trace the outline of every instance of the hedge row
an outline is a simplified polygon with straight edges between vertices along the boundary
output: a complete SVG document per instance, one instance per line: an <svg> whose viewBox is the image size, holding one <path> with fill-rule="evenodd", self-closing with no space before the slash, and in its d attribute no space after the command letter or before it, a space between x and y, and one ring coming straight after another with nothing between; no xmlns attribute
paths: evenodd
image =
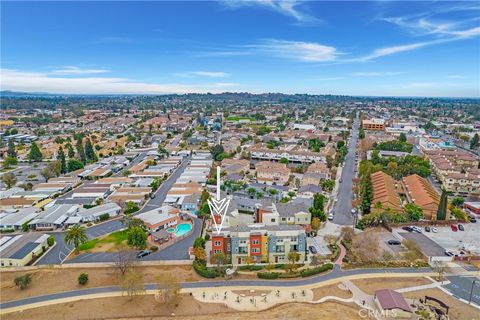
<svg viewBox="0 0 480 320"><path fill-rule="evenodd" d="M260 270L264 268L264 266L260 265L248 265L244 266L240 266L239 269L239 270L243 270L256 271Z"/></svg>
<svg viewBox="0 0 480 320"><path fill-rule="evenodd" d="M278 279L280 274L281 273L273 272L259 272L258 274L257 272L257 277L263 279Z"/></svg>
<svg viewBox="0 0 480 320"><path fill-rule="evenodd" d="M300 272L300 276L303 277L307 277L315 275L333 269L333 264L328 263L317 267L303 270Z"/></svg>
<svg viewBox="0 0 480 320"><path fill-rule="evenodd" d="M207 268L205 264L200 263L196 261L194 261L193 264L194 270L201 276L207 278L215 278L220 275L218 273L216 270Z"/></svg>

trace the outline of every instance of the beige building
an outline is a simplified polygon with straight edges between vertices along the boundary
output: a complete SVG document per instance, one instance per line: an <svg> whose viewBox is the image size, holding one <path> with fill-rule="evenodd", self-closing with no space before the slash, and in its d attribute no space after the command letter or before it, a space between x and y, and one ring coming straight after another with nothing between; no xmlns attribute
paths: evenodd
<svg viewBox="0 0 480 320"><path fill-rule="evenodd" d="M266 161L263 161L256 164L256 170L257 182L266 184L271 185L284 185L288 182L290 175L290 169L287 168L286 164L279 163Z"/></svg>
<svg viewBox="0 0 480 320"><path fill-rule="evenodd" d="M49 234L35 233L22 234L24 235L6 236L0 238L0 263L1 267L12 267L25 266L36 257L39 257L48 247L47 241Z"/></svg>

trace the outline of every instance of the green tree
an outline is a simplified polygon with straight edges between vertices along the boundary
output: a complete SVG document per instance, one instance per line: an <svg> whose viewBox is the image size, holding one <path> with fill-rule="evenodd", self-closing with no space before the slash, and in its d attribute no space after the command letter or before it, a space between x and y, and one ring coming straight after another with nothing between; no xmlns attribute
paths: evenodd
<svg viewBox="0 0 480 320"><path fill-rule="evenodd" d="M60 163L60 170L62 174L64 174L68 172L68 171L65 154L63 148L61 147L60 146L57 155L57 159Z"/></svg>
<svg viewBox="0 0 480 320"><path fill-rule="evenodd" d="M86 139L85 148L85 154L87 161L92 162L96 162L98 159L97 155L96 155L92 144L90 139L88 138Z"/></svg>
<svg viewBox="0 0 480 320"><path fill-rule="evenodd" d="M67 143L66 146L68 157L70 159L74 158L75 156L75 152L71 143Z"/></svg>
<svg viewBox="0 0 480 320"><path fill-rule="evenodd" d="M452 204L456 207L460 207L462 206L464 202L464 198L462 197L456 197L452 199Z"/></svg>
<svg viewBox="0 0 480 320"><path fill-rule="evenodd" d="M214 145L216 146L212 147L211 151L210 151L214 160L220 161L222 161L218 159L221 154L224 153L224 149L223 146L219 145Z"/></svg>
<svg viewBox="0 0 480 320"><path fill-rule="evenodd" d="M472 137L470 144L470 149L475 149L479 147L480 145L480 138L478 133L474 133L476 134Z"/></svg>
<svg viewBox="0 0 480 320"><path fill-rule="evenodd" d="M73 158L72 160L72 158L68 160L67 165L67 171L70 172L75 171L81 169L85 168L84 167L83 163L79 160Z"/></svg>
<svg viewBox="0 0 480 320"><path fill-rule="evenodd" d="M147 234L143 228L139 227L131 227L127 232L127 244L132 247L139 249L146 248Z"/></svg>
<svg viewBox="0 0 480 320"><path fill-rule="evenodd" d="M363 128L360 128L359 133L359 139L364 139L365 137L365 132Z"/></svg>
<svg viewBox="0 0 480 320"><path fill-rule="evenodd" d="M282 157L280 160L280 163L287 164L289 163L289 160L286 158Z"/></svg>
<svg viewBox="0 0 480 320"><path fill-rule="evenodd" d="M77 152L79 156L80 161L85 165L87 161L85 151L82 143L82 139L81 138L77 140L76 146Z"/></svg>
<svg viewBox="0 0 480 320"><path fill-rule="evenodd" d="M10 166L14 166L18 164L18 162L17 158L11 157L7 157L4 159L3 166L6 169L10 168Z"/></svg>
<svg viewBox="0 0 480 320"><path fill-rule="evenodd" d="M424 217L422 208L412 203L410 203L405 206L405 211L407 214L410 220L414 221L418 221Z"/></svg>
<svg viewBox="0 0 480 320"><path fill-rule="evenodd" d="M39 162L42 161L43 157L43 156L38 146L35 142L32 142L31 144L30 151L28 155L28 159L31 161L35 162Z"/></svg>
<svg viewBox="0 0 480 320"><path fill-rule="evenodd" d="M88 236L87 236L85 227L84 227L80 225L75 225L66 230L65 235L65 242L69 245L73 245L75 248L75 250L78 250L78 246L88 240Z"/></svg>
<svg viewBox="0 0 480 320"><path fill-rule="evenodd" d="M7 154L8 157L17 158L17 154L14 142L12 138L11 137L8 141L8 145Z"/></svg>
<svg viewBox="0 0 480 320"><path fill-rule="evenodd" d="M130 201L126 203L125 211L124 209L125 214L130 214L135 212L139 210L139 208L137 204L132 201Z"/></svg>
<svg viewBox="0 0 480 320"><path fill-rule="evenodd" d="M319 221L326 221L327 217L324 211L324 209L326 198L323 194L318 193L314 195L314 198L312 206L312 207L308 208L312 216L312 218L317 218L321 220Z"/></svg>
<svg viewBox="0 0 480 320"><path fill-rule="evenodd" d="M445 220L446 218L447 211L448 197L447 192L444 190L442 190L442 192L441 196L437 213L437 220Z"/></svg>
<svg viewBox="0 0 480 320"><path fill-rule="evenodd" d="M5 174L1 177L2 182L6 185L7 189L9 189L13 187L17 182L17 179L13 173L10 172Z"/></svg>
<svg viewBox="0 0 480 320"><path fill-rule="evenodd" d="M40 172L40 173L48 183L48 180L54 177L55 177L55 173L48 167L44 167Z"/></svg>
<svg viewBox="0 0 480 320"><path fill-rule="evenodd" d="M405 133L402 132L402 134L401 132L398 140L405 143L406 141L407 143L407 138Z"/></svg>

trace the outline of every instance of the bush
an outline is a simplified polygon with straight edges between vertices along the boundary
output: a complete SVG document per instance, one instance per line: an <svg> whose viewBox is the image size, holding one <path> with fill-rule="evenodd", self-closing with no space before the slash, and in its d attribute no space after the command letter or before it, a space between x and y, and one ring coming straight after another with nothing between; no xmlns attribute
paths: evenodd
<svg viewBox="0 0 480 320"><path fill-rule="evenodd" d="M328 263L317 267L303 270L300 272L300 276L303 277L307 277L315 275L333 269L333 264Z"/></svg>
<svg viewBox="0 0 480 320"><path fill-rule="evenodd" d="M54 245L55 241L55 238L53 236L49 236L47 239L47 243L49 247L50 245L50 247Z"/></svg>
<svg viewBox="0 0 480 320"><path fill-rule="evenodd" d="M208 234L205 235L205 239L207 242L210 238L210 235Z"/></svg>
<svg viewBox="0 0 480 320"><path fill-rule="evenodd" d="M81 285L85 285L88 281L88 274L84 273L81 273L78 278L78 284Z"/></svg>
<svg viewBox="0 0 480 320"><path fill-rule="evenodd" d="M153 253L154 252L158 251L158 247L156 246L151 246L150 249Z"/></svg>
<svg viewBox="0 0 480 320"><path fill-rule="evenodd" d="M242 270L256 271L261 270L265 267L261 265L247 265L245 266L240 266L239 269Z"/></svg>
<svg viewBox="0 0 480 320"><path fill-rule="evenodd" d="M281 273L273 272L259 272L258 274L257 272L257 277L263 279L278 279L280 274Z"/></svg>
<svg viewBox="0 0 480 320"><path fill-rule="evenodd" d="M206 267L206 264L195 261L193 263L194 270L201 276L207 278L215 278L219 275L217 271L213 269L210 269Z"/></svg>
<svg viewBox="0 0 480 320"><path fill-rule="evenodd" d="M26 275L19 276L14 279L14 284L22 290L28 287L30 284L32 280L32 278L30 274L24 274Z"/></svg>
<svg viewBox="0 0 480 320"><path fill-rule="evenodd" d="M0 233L12 233L16 231L13 229L2 229L1 228Z"/></svg>
<svg viewBox="0 0 480 320"><path fill-rule="evenodd" d="M103 213L105 214L101 214L99 217L99 221L104 221L108 220L110 216L109 215L108 213Z"/></svg>

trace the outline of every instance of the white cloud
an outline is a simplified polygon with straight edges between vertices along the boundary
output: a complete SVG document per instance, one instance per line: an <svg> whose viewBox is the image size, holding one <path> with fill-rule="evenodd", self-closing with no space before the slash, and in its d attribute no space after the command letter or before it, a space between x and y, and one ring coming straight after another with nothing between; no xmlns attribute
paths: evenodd
<svg viewBox="0 0 480 320"><path fill-rule="evenodd" d="M415 82L413 83L409 83L402 86L402 88L406 89L419 88L430 88L434 87L438 85L438 83L430 82Z"/></svg>
<svg viewBox="0 0 480 320"><path fill-rule="evenodd" d="M315 78L311 80L318 81L336 81L344 79L344 77L326 77L322 78Z"/></svg>
<svg viewBox="0 0 480 320"><path fill-rule="evenodd" d="M71 77L61 77L45 73L31 72L26 72L9 69L0 69L0 87L4 90L31 92L41 92L67 94L156 94L179 93L208 93L206 92L216 93L241 87L240 84L226 82L218 83L174 84L162 84L138 82L130 79L109 77L83 77L79 78Z"/></svg>
<svg viewBox="0 0 480 320"><path fill-rule="evenodd" d="M404 72L356 72L352 74L352 76L359 77L373 77L388 76L392 76L401 74Z"/></svg>
<svg viewBox="0 0 480 320"><path fill-rule="evenodd" d="M298 9L298 6L303 2L301 1L289 0L285 1L265 0L253 0L231 1L220 1L228 8L233 9L250 6L248 7L258 6L272 10L284 15L294 18L299 24L311 23L320 21L320 20Z"/></svg>
<svg viewBox="0 0 480 320"><path fill-rule="evenodd" d="M223 72L200 71L192 71L190 72L186 72L176 73L172 74L179 77L190 78L200 77L217 78L223 78L230 77L230 74Z"/></svg>
<svg viewBox="0 0 480 320"><path fill-rule="evenodd" d="M266 40L261 44L248 46L256 51L261 52L279 57L300 61L313 62L321 62L334 61L339 54L335 47L328 46L312 42L291 41L281 40Z"/></svg>
<svg viewBox="0 0 480 320"><path fill-rule="evenodd" d="M109 72L109 70L103 69L84 69L74 66L65 66L58 69L53 70L49 73L56 75L74 75L93 74L99 74Z"/></svg>

